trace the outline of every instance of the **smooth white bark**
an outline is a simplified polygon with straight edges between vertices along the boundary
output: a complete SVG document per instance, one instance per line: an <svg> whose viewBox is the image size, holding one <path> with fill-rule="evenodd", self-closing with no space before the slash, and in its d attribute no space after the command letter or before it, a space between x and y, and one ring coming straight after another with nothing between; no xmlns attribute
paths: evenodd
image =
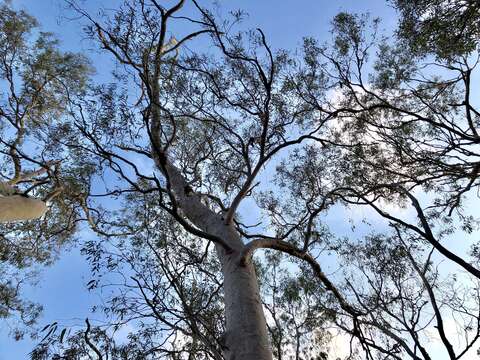
<svg viewBox="0 0 480 360"><path fill-rule="evenodd" d="M253 264L249 261L243 266L240 267L237 254L230 255L225 254L222 259L224 279L225 313L226 315L226 332L224 340L225 345L224 356L226 360L272 360L272 354L267 334L266 323L258 287L258 283Z"/></svg>
<svg viewBox="0 0 480 360"><path fill-rule="evenodd" d="M44 215L48 209L45 203L39 199L29 198L19 195L14 195L12 196L0 196L0 222L7 222L37 219Z"/></svg>

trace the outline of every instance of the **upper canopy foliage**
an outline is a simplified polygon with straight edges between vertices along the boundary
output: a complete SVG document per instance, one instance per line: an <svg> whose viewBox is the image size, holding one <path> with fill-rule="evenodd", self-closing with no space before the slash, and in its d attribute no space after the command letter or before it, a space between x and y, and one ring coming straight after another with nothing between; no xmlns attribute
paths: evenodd
<svg viewBox="0 0 480 360"><path fill-rule="evenodd" d="M399 10L401 17L398 31L400 38L405 40L413 53L419 55L432 54L437 55L439 59L453 59L457 56L466 56L478 50L478 42L480 34L480 23L479 19L480 7L478 1L450 0L392 0L393 5Z"/></svg>

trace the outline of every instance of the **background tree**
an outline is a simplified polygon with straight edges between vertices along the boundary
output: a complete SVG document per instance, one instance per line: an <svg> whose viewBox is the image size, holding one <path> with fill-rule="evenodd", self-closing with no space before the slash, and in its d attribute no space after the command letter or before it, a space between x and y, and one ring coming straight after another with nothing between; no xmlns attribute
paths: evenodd
<svg viewBox="0 0 480 360"><path fill-rule="evenodd" d="M13 190L26 196L44 199L50 204L48 215L38 221L0 223L0 318L14 317L15 321L9 321L13 335L19 339L23 333L20 324L32 326L42 307L21 297L22 285L34 279L32 270L39 264L49 265L72 234L78 217L71 199L75 192L76 176L85 168L85 164L75 167L73 158L65 159L65 152L51 138L63 136L62 120L67 114L67 93L73 96L82 91L90 69L85 57L77 54L61 52L53 35L39 30L36 20L24 12L13 10L10 5L5 3L0 6L0 79L1 83L0 118L0 181L3 189Z"/></svg>
<svg viewBox="0 0 480 360"><path fill-rule="evenodd" d="M358 17L343 13L335 19L339 34L336 41L342 45L342 51L335 54L336 59L330 54L326 55L333 63L337 71L336 76L343 85L343 108L336 108L348 119L343 126L347 136L343 139L354 150L346 152L346 165L355 169L344 189L357 195L358 200L371 205L379 214L413 231L434 246L442 254L478 278L480 274L478 269L440 243L428 219L442 219L444 223L450 223L453 215L457 215L467 232L472 232L475 220L462 212L462 198L478 185L478 155L476 149L478 142L478 113L471 99L472 86L470 80L476 65L476 59L469 57L470 51L460 52L454 58L452 53L433 62L428 56L412 57L408 47L404 46L403 36L394 46L381 42L380 53L369 81L364 80L367 76L365 69L368 51L375 43L375 37L370 40L353 35L352 29L360 29L364 26ZM387 199L391 196L396 196L397 200L412 204L419 224L408 223L378 206L378 199ZM432 194L431 206L422 206L414 192L419 188ZM378 181L380 174L382 181Z"/></svg>
<svg viewBox="0 0 480 360"><path fill-rule="evenodd" d="M347 245L345 255L355 253L355 258L347 257L349 264L360 270L346 284L356 299L354 307L364 307L364 314L375 313L374 319L365 321L397 343L391 348L376 349L395 358L400 347L412 358L429 358L434 357L422 341L422 332L429 327L421 322L426 320L425 311L433 313L436 331L448 357L452 359L463 356L474 344L479 329L472 329L470 323L476 324L478 276L477 242L467 243L467 235L477 229L478 220L465 204L466 200L477 201L475 191L478 186L478 139L479 113L472 95L477 90L470 79L475 73L478 56L478 39L475 28L478 17L474 5L458 2L396 2L402 16L397 36L383 39L377 35L377 19L369 24L368 17L341 13L333 21L335 49L326 49L309 40L309 48L317 64L339 83L333 101L326 105L318 102L316 96L309 97L309 102L320 104L317 110L336 115L336 157L320 157L325 162L330 161L337 170L344 171L345 176L327 177L326 183L331 185L330 196L348 204L367 205L388 222L392 232L388 237L375 235L364 238L364 245L356 239L339 244L339 249ZM461 286L447 280L448 271L439 271L434 264L444 257L469 276L462 275ZM458 333L465 332L462 346L453 345L445 324L453 319L460 319ZM306 180L292 165L287 173L297 182ZM462 234L466 244L455 244L450 240L457 234ZM459 39L459 46L452 46L452 35ZM395 321L399 321L394 333L389 332ZM410 211L402 216L397 213L403 208ZM363 286L354 286L362 283L358 273L367 281ZM369 57L375 49L378 54L372 61ZM295 166L300 167L306 160L300 158ZM407 333L410 340L406 341L399 333ZM470 14L463 17L461 11L455 12L454 7ZM452 24L464 24L458 28L451 30ZM412 279L420 285L407 285ZM375 349L377 342L366 345ZM470 258L466 248L469 244L471 248ZM449 21L449 26L441 26L442 22ZM319 164L317 174L323 169Z"/></svg>

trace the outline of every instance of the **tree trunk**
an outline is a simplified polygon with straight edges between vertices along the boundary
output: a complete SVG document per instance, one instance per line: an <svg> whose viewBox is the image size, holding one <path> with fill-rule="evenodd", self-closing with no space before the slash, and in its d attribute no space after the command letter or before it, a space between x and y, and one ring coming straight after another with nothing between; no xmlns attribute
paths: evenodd
<svg viewBox="0 0 480 360"><path fill-rule="evenodd" d="M226 360L272 360L272 353L269 344L265 318L259 292L257 278L253 264L249 260L244 266L240 266L236 252L229 255L225 254L221 255L224 279L225 312L226 318L226 331L224 341L224 356Z"/></svg>
<svg viewBox="0 0 480 360"><path fill-rule="evenodd" d="M226 326L223 342L225 360L272 360L273 356L269 344L265 318L259 292L257 279L254 267L251 261L246 261L245 265L240 265L239 256L245 246L234 226L225 224L225 220L221 214L217 214L202 203L200 195L187 191L188 184L175 166L168 162L167 158L160 159L154 148L152 152L160 170L167 174L172 189L175 194L175 198L184 215L200 229L223 240L233 250L228 253L220 244L216 243L216 250L223 267ZM155 125L152 129L153 134L159 133ZM156 148L160 148L159 143Z"/></svg>

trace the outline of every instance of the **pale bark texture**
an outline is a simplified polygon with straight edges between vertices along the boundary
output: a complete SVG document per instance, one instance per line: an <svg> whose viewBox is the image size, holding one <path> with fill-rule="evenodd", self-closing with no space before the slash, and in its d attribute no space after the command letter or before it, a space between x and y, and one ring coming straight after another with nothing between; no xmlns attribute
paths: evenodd
<svg viewBox="0 0 480 360"><path fill-rule="evenodd" d="M0 197L0 222L6 222L28 220L40 218L45 214L48 209L46 205L43 201L37 199L29 198L19 195Z"/></svg>
<svg viewBox="0 0 480 360"><path fill-rule="evenodd" d="M259 294L258 285L254 267L252 263L248 262L245 266L239 266L238 257L226 255L222 258L224 281L226 327L224 356L227 360L233 360L273 359L267 335L265 319Z"/></svg>

